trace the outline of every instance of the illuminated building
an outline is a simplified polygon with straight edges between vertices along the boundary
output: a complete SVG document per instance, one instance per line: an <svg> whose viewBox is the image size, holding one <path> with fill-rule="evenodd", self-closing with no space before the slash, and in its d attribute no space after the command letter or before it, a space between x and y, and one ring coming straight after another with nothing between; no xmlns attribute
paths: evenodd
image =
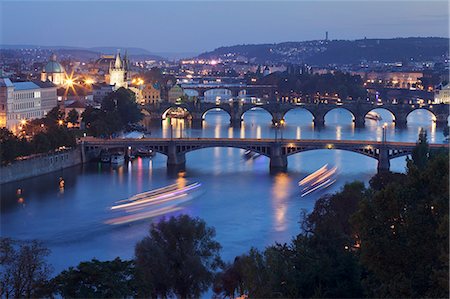
<svg viewBox="0 0 450 299"><path fill-rule="evenodd" d="M158 84L145 84L145 85L142 91L143 100L145 104L153 104L159 102L161 99L161 94L160 89Z"/></svg>
<svg viewBox="0 0 450 299"><path fill-rule="evenodd" d="M65 71L63 67L56 59L56 55L53 53L50 57L50 58L49 62L45 65L41 73L41 81L46 82L44 81L49 81L55 84L56 85L63 85L65 80Z"/></svg>
<svg viewBox="0 0 450 299"><path fill-rule="evenodd" d="M57 87L52 83L48 81L44 82L39 81L17 82L12 82L7 78L0 78L0 127L5 127L16 133L20 130L22 125L26 124L30 120L41 118L45 116L50 110L57 106Z"/></svg>
<svg viewBox="0 0 450 299"><path fill-rule="evenodd" d="M115 86L115 90L119 89L121 87L128 88L129 74L129 63L126 53L123 59L121 58L120 53L121 52L118 52L115 58L114 64L110 62L109 73L109 84Z"/></svg>
<svg viewBox="0 0 450 299"><path fill-rule="evenodd" d="M168 99L169 103L176 103L177 101L181 101L182 97L185 95L182 87L177 84L176 83L168 92Z"/></svg>
<svg viewBox="0 0 450 299"><path fill-rule="evenodd" d="M450 85L448 84L446 85L441 87L440 89L436 89L435 93L434 102L436 104L440 104L444 103L445 104L449 104L450 102Z"/></svg>

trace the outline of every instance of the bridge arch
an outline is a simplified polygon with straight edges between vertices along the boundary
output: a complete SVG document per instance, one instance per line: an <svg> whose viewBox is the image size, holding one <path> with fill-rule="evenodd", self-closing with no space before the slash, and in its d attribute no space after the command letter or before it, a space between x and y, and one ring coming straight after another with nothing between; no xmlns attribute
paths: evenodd
<svg viewBox="0 0 450 299"><path fill-rule="evenodd" d="M244 121L245 119L245 115L249 116L248 115L255 111L264 111L264 118L261 120L265 121L266 115L269 122L270 122L273 120L274 116L272 112L264 107L265 106L253 105L245 108L240 116L241 121Z"/></svg>
<svg viewBox="0 0 450 299"><path fill-rule="evenodd" d="M328 122L330 122L330 112L335 111L336 112L342 111L346 111L350 114L352 123L353 122L355 122L356 118L356 114L351 110L345 107L333 107L325 112L323 117L326 124L327 122L327 118L329 119Z"/></svg>
<svg viewBox="0 0 450 299"><path fill-rule="evenodd" d="M432 124L436 123L437 119L437 117L435 113L430 109L427 107L418 107L413 109L406 114L406 119L407 123L417 123L422 124L430 121L429 120L431 117L431 122ZM427 111L423 118L418 121L419 122L409 120L408 122L408 117L409 117L413 114L417 113L420 111Z"/></svg>
<svg viewBox="0 0 450 299"><path fill-rule="evenodd" d="M219 111L227 113L230 118L230 122L232 116L229 110L223 107L218 105L219 106L212 106L208 108L203 111L202 110L201 119L204 120L205 120L206 114L211 111L215 111L219 110Z"/></svg>
<svg viewBox="0 0 450 299"><path fill-rule="evenodd" d="M198 90L192 89L188 89L190 88L186 89L183 90L186 95L190 97L198 97L199 95L199 94Z"/></svg>
<svg viewBox="0 0 450 299"><path fill-rule="evenodd" d="M289 109L284 113L283 118L286 122L287 124L292 123L296 124L303 123L307 123L309 124L313 122L316 117L312 111L306 108L301 106L296 106L298 107L293 107ZM311 117L311 118L310 122L309 119L305 121L299 122L298 120L299 116L301 118L306 116L307 118Z"/></svg>
<svg viewBox="0 0 450 299"><path fill-rule="evenodd" d="M391 109L387 108L380 106L382 107L376 107L368 111L364 114L364 118L366 118L369 114L369 113L373 112L377 114L381 117L382 117L380 120L382 123L386 122L390 123L391 122L395 122L397 118L395 114ZM387 119L385 115L384 119L383 117L382 112L387 112L391 119Z"/></svg>
<svg viewBox="0 0 450 299"><path fill-rule="evenodd" d="M163 120L167 118L167 114L172 111L176 111L176 110L180 111L182 110L187 113L192 117L192 112L184 105L177 105L173 104L175 105L171 105L163 109L161 116L162 121Z"/></svg>

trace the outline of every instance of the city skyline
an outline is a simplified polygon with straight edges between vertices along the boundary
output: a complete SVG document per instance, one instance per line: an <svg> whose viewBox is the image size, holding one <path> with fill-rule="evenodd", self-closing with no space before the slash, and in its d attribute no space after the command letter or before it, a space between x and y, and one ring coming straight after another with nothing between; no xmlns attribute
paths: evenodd
<svg viewBox="0 0 450 299"><path fill-rule="evenodd" d="M61 2L29 1L27 2L4 2L0 3L2 16L0 43L4 45L27 45L80 47L84 48L97 47L135 47L145 49L154 53L168 52L175 53L185 52L198 53L212 50L219 47L241 44L256 44L325 39L325 32L329 32L329 39L393 38L398 37L429 36L448 37L448 3L444 1L425 2L421 1L406 2L402 1L393 2L379 1L372 2L336 1L304 1L275 3L250 1L243 2L229 1L197 2L179 1L160 2L156 1L124 2L97 1L86 6L86 1L67 1ZM16 26L19 16L23 26ZM424 4L428 10L423 10Z"/></svg>

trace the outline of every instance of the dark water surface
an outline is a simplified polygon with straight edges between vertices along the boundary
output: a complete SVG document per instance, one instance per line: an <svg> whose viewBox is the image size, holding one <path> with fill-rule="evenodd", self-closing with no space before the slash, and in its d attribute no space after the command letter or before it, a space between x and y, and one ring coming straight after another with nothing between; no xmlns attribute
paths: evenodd
<svg viewBox="0 0 450 299"><path fill-rule="evenodd" d="M146 191L176 183L182 185L199 182L202 186L191 195L191 200L180 204L177 211L167 213L166 216L184 213L204 219L207 224L216 228L217 240L223 245L222 256L228 261L252 247L262 248L275 242L287 242L299 232L300 210L305 209L310 211L319 195L338 191L347 181L360 180L366 183L376 173L377 161L355 153L337 150L325 150L309 151L288 157L288 174L269 175L269 160L264 156L251 161L243 159L243 150L228 148L213 148L195 151L188 154L186 171L175 175L166 173L165 156L158 155L152 159L139 158L119 167L113 167L107 164L93 163L1 186L1 235L19 239L42 239L52 252L49 260L56 272L82 261L97 258L103 260L117 257L129 258L133 256L134 246L147 232L150 221L158 220L161 216L121 225L112 225L104 223L113 217L110 207L117 201ZM393 141L415 141L421 126L426 128L431 143L442 143L444 138L441 129L432 124L431 115L426 111L413 112L408 119L409 123L407 129L399 130L392 123L392 116L381 109L382 121L367 120L365 129L355 129L351 122L351 115L345 110L335 110L326 115L326 127L318 131L312 124L312 118L308 112L299 109L287 113L286 126L277 137L310 139L315 138L328 139L381 140L383 123L388 122L387 139ZM181 121L174 122L173 136L208 137L273 138L275 133L270 124L271 116L265 112L256 110L247 112L244 116L244 125L240 128L230 128L228 124L229 117L226 113L213 111L207 114L203 130L191 130ZM311 194L301 199L298 181L327 163L338 168L337 182L325 191ZM161 127L151 128L152 136L170 137L170 127L165 120ZM391 161L391 170L404 171L406 161L404 157ZM59 188L59 177L64 178L65 184L63 189ZM22 194L17 196L17 189L22 189Z"/></svg>

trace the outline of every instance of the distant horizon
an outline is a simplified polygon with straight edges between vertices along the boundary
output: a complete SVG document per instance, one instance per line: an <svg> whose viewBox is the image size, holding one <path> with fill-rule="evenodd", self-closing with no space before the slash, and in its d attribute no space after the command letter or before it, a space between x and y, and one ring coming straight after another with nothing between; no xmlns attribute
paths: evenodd
<svg viewBox="0 0 450 299"><path fill-rule="evenodd" d="M253 45L268 45L273 44L292 43L303 42L320 41L326 39L309 39L307 40L290 40L278 42L268 43L247 43L224 45L211 49L206 50L202 52L190 51L182 51L178 52L170 51L153 51L149 49L135 46L112 46L108 45L100 46L92 46L84 47L80 46L64 45L53 45L31 44L0 44L0 49L11 48L19 49L22 47L38 47L44 49L53 49L57 50L72 49L88 50L98 52L97 48L113 48L118 50L127 49L145 50L146 51L153 55L166 54L181 54L186 53L198 55L206 52L210 52L215 50L219 48L223 48L236 46ZM399 36L397 37L392 37L386 38L378 37L347 39L330 39L327 41L354 41L367 39L368 40L387 40L400 39L423 38L435 38L450 39L450 37L438 36L409 36L403 37ZM130 54L133 55L146 55L144 54Z"/></svg>

